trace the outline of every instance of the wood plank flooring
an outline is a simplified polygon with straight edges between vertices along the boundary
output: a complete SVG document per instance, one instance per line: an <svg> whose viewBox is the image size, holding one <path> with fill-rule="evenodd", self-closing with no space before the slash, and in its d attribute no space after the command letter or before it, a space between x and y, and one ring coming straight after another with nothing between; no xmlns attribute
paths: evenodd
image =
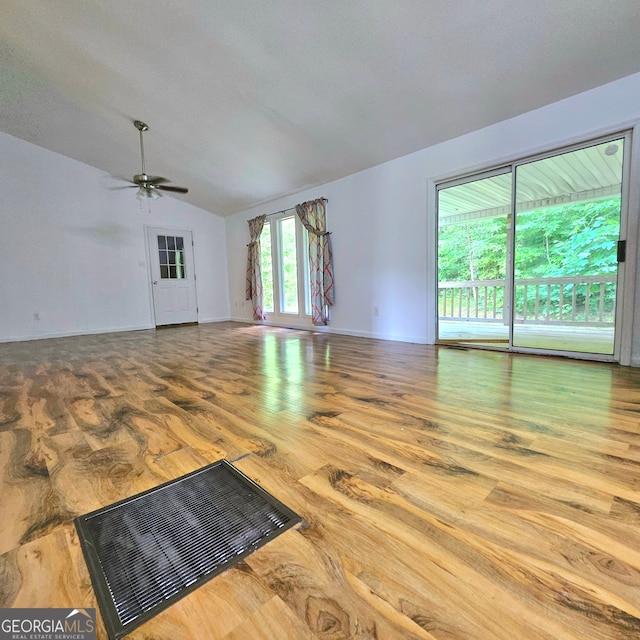
<svg viewBox="0 0 640 640"><path fill-rule="evenodd" d="M0 607L96 607L72 518L182 475L221 458L238 459L236 466L304 517L303 522L131 633L135 640L407 639L412 640L595 640L640 638L640 370L604 364L397 343L230 323L0 345ZM97 637L106 638L100 622Z"/></svg>

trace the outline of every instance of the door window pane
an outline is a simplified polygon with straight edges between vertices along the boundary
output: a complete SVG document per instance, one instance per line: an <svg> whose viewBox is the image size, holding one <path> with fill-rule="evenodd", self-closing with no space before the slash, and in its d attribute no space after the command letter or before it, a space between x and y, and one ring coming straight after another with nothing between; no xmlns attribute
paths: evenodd
<svg viewBox="0 0 640 640"><path fill-rule="evenodd" d="M177 279L183 279L185 276L184 255L184 251L180 250L176 250L176 275Z"/></svg>

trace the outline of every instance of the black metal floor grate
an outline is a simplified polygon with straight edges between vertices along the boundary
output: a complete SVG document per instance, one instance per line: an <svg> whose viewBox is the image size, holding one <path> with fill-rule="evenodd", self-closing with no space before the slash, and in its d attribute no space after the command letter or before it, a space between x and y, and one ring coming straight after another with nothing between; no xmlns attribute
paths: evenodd
<svg viewBox="0 0 640 640"><path fill-rule="evenodd" d="M188 475L128 499L76 519L75 523L101 611L110 639L119 638L300 521L298 516L223 459Z"/></svg>

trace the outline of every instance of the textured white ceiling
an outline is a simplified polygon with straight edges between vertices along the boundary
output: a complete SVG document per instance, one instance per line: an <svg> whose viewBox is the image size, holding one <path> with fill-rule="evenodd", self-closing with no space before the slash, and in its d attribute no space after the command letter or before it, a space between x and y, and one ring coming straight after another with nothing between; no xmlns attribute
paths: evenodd
<svg viewBox="0 0 640 640"><path fill-rule="evenodd" d="M0 5L0 130L99 168L113 175L130 176L139 171L138 134L131 122L138 117L151 125L145 140L148 173L165 176L191 190L184 200L222 215L314 185L321 184L639 71L640 67L640 0L631 0L211 0L1 0Z"/></svg>

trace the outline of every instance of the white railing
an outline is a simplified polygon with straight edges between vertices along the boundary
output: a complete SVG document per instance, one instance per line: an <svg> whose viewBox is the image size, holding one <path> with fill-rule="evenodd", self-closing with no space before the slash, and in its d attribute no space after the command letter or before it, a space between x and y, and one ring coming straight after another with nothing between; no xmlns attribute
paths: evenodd
<svg viewBox="0 0 640 640"><path fill-rule="evenodd" d="M614 325L616 274L606 275L540 278L536 279L516 279L514 285L514 319L515 323L569 325L610 326ZM496 322L505 322L505 280L480 280L476 281L440 282L438 286L439 315L441 320Z"/></svg>

